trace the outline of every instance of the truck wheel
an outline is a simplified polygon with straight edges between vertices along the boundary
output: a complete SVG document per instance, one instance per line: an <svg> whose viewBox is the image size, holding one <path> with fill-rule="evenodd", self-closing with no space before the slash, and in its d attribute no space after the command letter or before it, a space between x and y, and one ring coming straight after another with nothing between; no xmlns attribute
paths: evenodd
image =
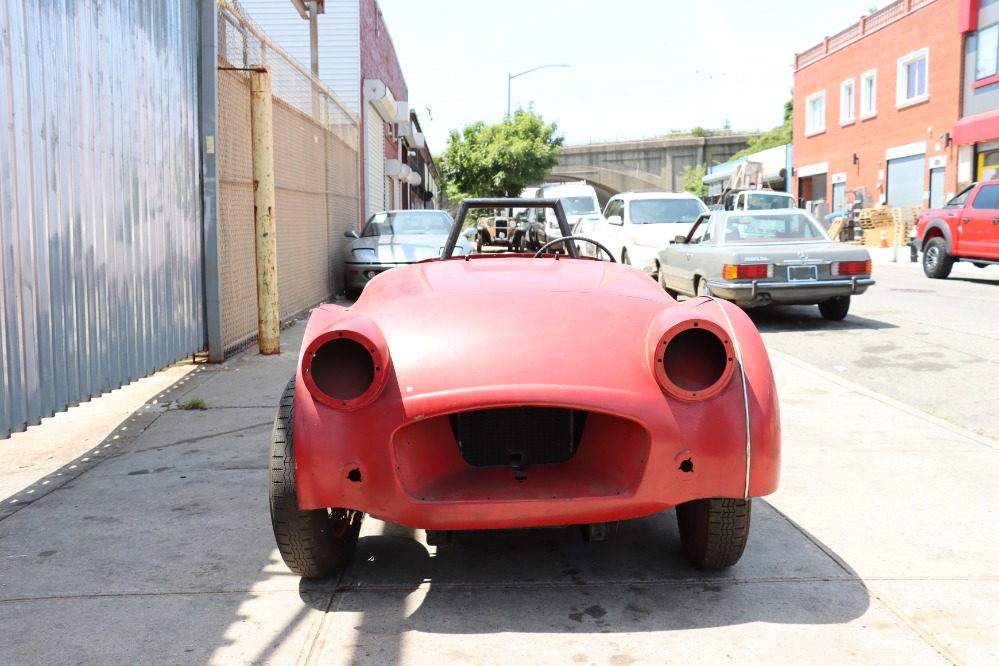
<svg viewBox="0 0 999 666"><path fill-rule="evenodd" d="M850 305L850 295L833 298L818 304L819 312L825 320L837 321L844 319L848 313Z"/></svg>
<svg viewBox="0 0 999 666"><path fill-rule="evenodd" d="M740 558L745 548L749 533L751 513L751 499L707 498L687 502L676 506L676 514L682 547L688 560L695 566L704 569L720 569L734 565Z"/></svg>
<svg viewBox="0 0 999 666"><path fill-rule="evenodd" d="M933 238L927 244L923 254L923 269L927 277L937 279L947 278L950 273L953 266L954 260L947 252L945 239L940 238Z"/></svg>
<svg viewBox="0 0 999 666"><path fill-rule="evenodd" d="M306 578L324 578L340 572L347 564L355 548L364 514L360 512L342 508L327 508L312 510L299 510L298 505L293 437L293 405L295 382L294 376L283 392L275 420L272 438L270 469L270 508L272 525L278 549L285 563L292 572Z"/></svg>

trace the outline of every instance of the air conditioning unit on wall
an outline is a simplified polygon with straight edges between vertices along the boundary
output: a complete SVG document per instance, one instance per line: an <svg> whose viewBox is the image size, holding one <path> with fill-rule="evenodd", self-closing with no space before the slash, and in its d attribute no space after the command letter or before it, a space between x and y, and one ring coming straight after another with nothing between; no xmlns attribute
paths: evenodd
<svg viewBox="0 0 999 666"><path fill-rule="evenodd" d="M387 87L385 83L379 79L364 79L363 90L364 101L371 104L384 122L389 123L396 123L397 107L396 102L391 92Z"/></svg>

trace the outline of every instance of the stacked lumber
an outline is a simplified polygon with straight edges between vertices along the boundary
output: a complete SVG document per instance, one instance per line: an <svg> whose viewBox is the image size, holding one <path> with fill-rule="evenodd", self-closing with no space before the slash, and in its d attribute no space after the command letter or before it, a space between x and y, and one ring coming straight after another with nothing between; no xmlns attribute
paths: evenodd
<svg viewBox="0 0 999 666"><path fill-rule="evenodd" d="M830 226L828 232L829 236L834 240L840 240L839 237L842 230L844 218L843 216L835 218L835 219Z"/></svg>
<svg viewBox="0 0 999 666"><path fill-rule="evenodd" d="M887 206L881 206L875 208L861 209L858 215L858 223L864 231L864 245L873 246L879 246L882 240L883 231L888 246L903 246L908 243L909 233L917 221L920 206L891 207Z"/></svg>

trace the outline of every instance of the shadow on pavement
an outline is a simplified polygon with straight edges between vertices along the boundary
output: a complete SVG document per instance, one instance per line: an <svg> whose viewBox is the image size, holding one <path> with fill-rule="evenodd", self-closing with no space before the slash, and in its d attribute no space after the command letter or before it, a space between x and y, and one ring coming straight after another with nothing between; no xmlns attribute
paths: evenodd
<svg viewBox="0 0 999 666"><path fill-rule="evenodd" d="M817 307L812 305L780 305L748 309L746 312L761 332L804 331L854 330L854 329L871 330L896 329L896 325L851 314L841 321L831 321L823 319Z"/></svg>
<svg viewBox="0 0 999 666"><path fill-rule="evenodd" d="M576 527L455 533L451 544L441 548L425 547L420 532L386 524L384 535L362 537L351 565L338 582L302 580L299 590L303 602L322 612L334 607L338 615L351 618L339 631L358 631L357 645L378 645L377 661L398 659L405 633L472 634L518 633L531 634L662 632L748 624L760 622L801 625L847 624L866 613L872 600L860 578L824 546L761 499L754 501L754 523L748 547L740 563L726 571L706 572L692 568L683 558L673 510L619 524L604 543L584 543Z"/></svg>

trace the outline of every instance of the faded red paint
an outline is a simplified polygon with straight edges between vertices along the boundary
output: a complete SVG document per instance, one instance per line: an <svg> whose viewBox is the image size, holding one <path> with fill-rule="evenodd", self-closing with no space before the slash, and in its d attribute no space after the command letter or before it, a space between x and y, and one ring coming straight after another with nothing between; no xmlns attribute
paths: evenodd
<svg viewBox="0 0 999 666"><path fill-rule="evenodd" d="M708 497L743 497L747 489L747 453L750 449L748 496L762 496L777 490L780 461L780 426L776 390L766 350L751 320L737 306L703 297L678 304L648 278L630 267L587 260L482 255L466 260L433 261L393 269L373 279L350 310L327 304L313 312L306 330L294 401L294 435L300 508L346 507L413 528L446 530L520 527L616 521L651 514L690 500ZM526 405L577 409L588 414L577 453L565 462L532 466L519 474L509 467L474 467L461 456L448 416L459 412ZM696 327L702 323L725 336L726 362L734 365L719 389L702 400L665 391L656 377L657 346L680 326ZM332 407L314 397L315 383L306 381L314 339L339 337L340 330L370 342L376 381L385 383L376 398L360 392L357 407L348 400ZM496 350L515 350L508 358L488 355Z"/></svg>

